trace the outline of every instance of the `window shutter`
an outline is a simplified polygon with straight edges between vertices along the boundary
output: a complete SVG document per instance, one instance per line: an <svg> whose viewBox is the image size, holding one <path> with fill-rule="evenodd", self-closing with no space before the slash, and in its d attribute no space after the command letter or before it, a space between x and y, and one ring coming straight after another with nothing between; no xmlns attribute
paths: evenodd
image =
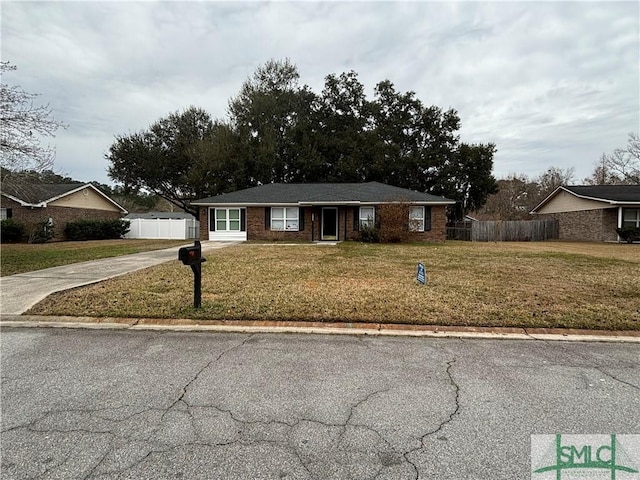
<svg viewBox="0 0 640 480"><path fill-rule="evenodd" d="M7 219L12 218L12 208L7 208L6 211L6 215Z"/></svg>
<svg viewBox="0 0 640 480"><path fill-rule="evenodd" d="M425 218L424 220L425 226L424 224L425 231L430 231L431 229L431 207L426 207L425 205L425 210L424 214Z"/></svg>
<svg viewBox="0 0 640 480"><path fill-rule="evenodd" d="M299 210L298 214L299 216L299 231L304 231L305 225L305 209L301 207Z"/></svg>
<svg viewBox="0 0 640 480"><path fill-rule="evenodd" d="M247 231L246 230L246 209L242 208L243 209L240 209L241 222L240 223L240 230L243 232Z"/></svg>
<svg viewBox="0 0 640 480"><path fill-rule="evenodd" d="M216 231L216 227L215 208L210 208L209 211L209 231Z"/></svg>
<svg viewBox="0 0 640 480"><path fill-rule="evenodd" d="M359 218L359 207L354 207L353 210L353 230L355 231L359 231L359 223L360 225Z"/></svg>
<svg viewBox="0 0 640 480"><path fill-rule="evenodd" d="M378 206L374 206L374 225L376 229L380 229L380 223L379 210Z"/></svg>
<svg viewBox="0 0 640 480"><path fill-rule="evenodd" d="M265 207L265 230L270 230L271 211L270 207Z"/></svg>

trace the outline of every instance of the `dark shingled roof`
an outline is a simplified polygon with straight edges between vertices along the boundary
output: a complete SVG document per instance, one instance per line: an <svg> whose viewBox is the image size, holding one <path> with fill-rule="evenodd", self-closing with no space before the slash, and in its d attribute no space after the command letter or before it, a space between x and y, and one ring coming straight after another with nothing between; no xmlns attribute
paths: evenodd
<svg viewBox="0 0 640 480"><path fill-rule="evenodd" d="M617 202L640 202L640 185L597 185L593 186L566 186L565 189L579 196L612 201Z"/></svg>
<svg viewBox="0 0 640 480"><path fill-rule="evenodd" d="M1 189L3 194L9 195L31 205L36 205L41 203L63 195L72 191L84 185L83 183L67 184L2 184Z"/></svg>
<svg viewBox="0 0 640 480"><path fill-rule="evenodd" d="M250 205L271 204L303 204L307 203L326 204L336 204L353 202L370 203L381 203L397 201L406 201L419 203L452 204L456 201L437 196L375 182L367 183L347 183L267 184L199 200L191 203L195 205L224 204L246 204Z"/></svg>

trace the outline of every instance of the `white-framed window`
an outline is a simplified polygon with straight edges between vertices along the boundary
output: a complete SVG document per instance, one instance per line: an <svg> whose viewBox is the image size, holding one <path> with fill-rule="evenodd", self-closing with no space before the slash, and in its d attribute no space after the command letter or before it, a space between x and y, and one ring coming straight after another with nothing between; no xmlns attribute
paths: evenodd
<svg viewBox="0 0 640 480"><path fill-rule="evenodd" d="M409 210L409 230L416 232L425 232L425 206L411 206Z"/></svg>
<svg viewBox="0 0 640 480"><path fill-rule="evenodd" d="M11 212L12 214L12 209L8 208L0 208L0 220L5 220L12 217Z"/></svg>
<svg viewBox="0 0 640 480"><path fill-rule="evenodd" d="M623 208L622 215L622 227L631 227L640 228L640 208Z"/></svg>
<svg viewBox="0 0 640 480"><path fill-rule="evenodd" d="M276 231L299 231L299 207L272 207L271 212L270 229Z"/></svg>
<svg viewBox="0 0 640 480"><path fill-rule="evenodd" d="M215 208L215 231L241 231L241 214L239 208Z"/></svg>
<svg viewBox="0 0 640 480"><path fill-rule="evenodd" d="M373 228L375 225L375 208L372 206L368 206L364 207L360 207L359 215L359 219L360 227L369 227Z"/></svg>

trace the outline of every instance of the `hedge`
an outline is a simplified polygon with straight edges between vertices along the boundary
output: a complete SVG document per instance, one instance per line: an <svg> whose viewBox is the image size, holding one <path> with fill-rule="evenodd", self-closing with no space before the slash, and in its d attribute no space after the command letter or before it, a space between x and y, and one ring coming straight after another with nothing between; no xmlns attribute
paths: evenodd
<svg viewBox="0 0 640 480"><path fill-rule="evenodd" d="M129 231L130 223L128 220L118 219L113 220L80 220L67 223L64 231L67 239L71 241L100 240L121 238Z"/></svg>

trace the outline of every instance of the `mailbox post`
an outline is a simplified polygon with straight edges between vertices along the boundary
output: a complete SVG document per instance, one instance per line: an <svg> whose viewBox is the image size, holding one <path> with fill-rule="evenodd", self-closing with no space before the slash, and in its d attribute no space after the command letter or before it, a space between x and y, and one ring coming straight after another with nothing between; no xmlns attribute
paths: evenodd
<svg viewBox="0 0 640 480"><path fill-rule="evenodd" d="M178 252L178 259L185 265L189 265L194 273L194 308L201 308L201 273L202 263L206 261L206 258L203 258L201 254L201 241L195 240L193 246L185 247L180 248Z"/></svg>

